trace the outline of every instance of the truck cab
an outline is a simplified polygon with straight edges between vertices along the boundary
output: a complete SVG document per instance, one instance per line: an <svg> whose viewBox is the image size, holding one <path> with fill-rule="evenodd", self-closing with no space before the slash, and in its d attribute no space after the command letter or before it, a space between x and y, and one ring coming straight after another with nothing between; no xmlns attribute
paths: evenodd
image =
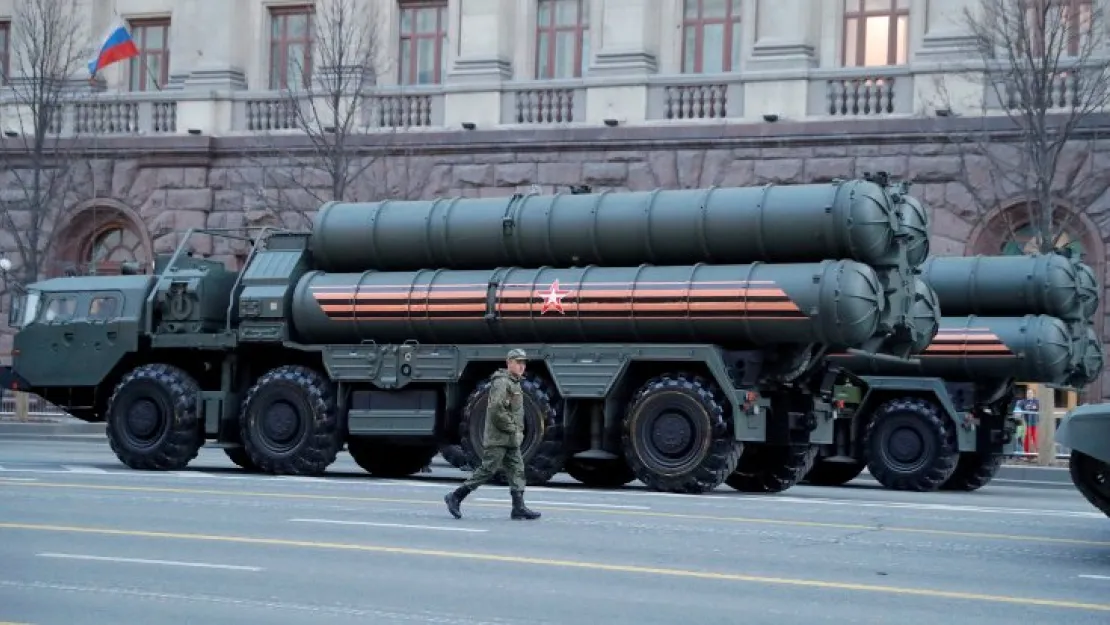
<svg viewBox="0 0 1110 625"><path fill-rule="evenodd" d="M127 356L138 352L145 299L155 279L147 275L125 275L120 276L89 276L53 278L33 283L13 295L8 318L8 325L18 331L14 339L11 365L0 369L0 381L6 389L34 392L84 421L101 421L105 397L97 390Z"/></svg>

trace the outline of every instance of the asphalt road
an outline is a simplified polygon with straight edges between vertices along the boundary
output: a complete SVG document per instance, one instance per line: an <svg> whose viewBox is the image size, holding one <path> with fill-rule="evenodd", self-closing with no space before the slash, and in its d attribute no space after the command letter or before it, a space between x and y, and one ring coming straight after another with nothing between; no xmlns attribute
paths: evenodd
<svg viewBox="0 0 1110 625"><path fill-rule="evenodd" d="M464 503L464 520L450 518L440 498L462 478L458 471L442 469L407 480L378 480L361 474L345 453L327 478L283 478L249 475L232 467L219 450L204 450L189 472L147 473L125 470L102 444L0 440L0 622L39 625L304 623L569 624L797 624L836 623L1110 623L1110 522L1072 490L993 485L977 493L891 493L862 480L843 488L796 487L778 496L745 496L726 488L703 496L664 495L632 487L616 491L581 490L571 481L529 490L529 503L545 516L536 522L510 522L507 490L497 486L482 488Z"/></svg>

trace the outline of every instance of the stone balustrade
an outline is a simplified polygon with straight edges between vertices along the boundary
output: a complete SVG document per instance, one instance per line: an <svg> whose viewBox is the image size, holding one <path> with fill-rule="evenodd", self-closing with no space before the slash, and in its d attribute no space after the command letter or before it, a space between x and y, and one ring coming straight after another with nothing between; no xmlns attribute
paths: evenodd
<svg viewBox="0 0 1110 625"><path fill-rule="evenodd" d="M761 122L767 116L780 114L761 102L745 101L750 84L777 80L765 74L747 78L742 74L712 75L657 75L621 84L642 95L623 99L591 100L592 90L612 87L611 83L594 80L515 81L498 87L499 121L503 127L577 125L619 117L619 123ZM307 94L296 96L268 91L201 91L181 89L158 92L77 94L62 102L50 125L50 133L66 135L151 135L187 133L217 135L296 133L304 120L325 129L336 124L328 121L330 106L318 95L313 105ZM778 79L803 82L805 89L804 113L811 119L850 119L931 115L920 94L934 76L900 68L815 69ZM450 95L441 85L412 87L381 87L358 98L353 128L360 132L406 129L443 129ZM19 116L22 108L11 92L0 91L0 126L7 135L20 131ZM1063 73L1053 85L1052 100L1065 107L1081 71ZM1016 106L1020 95L1009 90L1001 99L988 87L984 96L989 108L997 112ZM603 110L591 111L589 107L605 105Z"/></svg>

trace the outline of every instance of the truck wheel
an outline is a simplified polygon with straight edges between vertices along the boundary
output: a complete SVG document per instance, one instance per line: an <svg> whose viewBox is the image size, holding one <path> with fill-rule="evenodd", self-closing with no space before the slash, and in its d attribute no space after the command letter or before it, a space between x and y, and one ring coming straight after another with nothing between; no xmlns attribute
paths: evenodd
<svg viewBox="0 0 1110 625"><path fill-rule="evenodd" d="M204 435L197 411L198 384L188 373L174 366L163 364L146 364L138 367L126 374L116 386L107 406L106 432L110 447L120 461L131 469L146 470L181 470L196 457L204 441Z"/></svg>
<svg viewBox="0 0 1110 625"><path fill-rule="evenodd" d="M865 463L857 462L830 462L818 459L802 481L805 484L817 486L841 486L851 481L860 475L865 467Z"/></svg>
<svg viewBox="0 0 1110 625"><path fill-rule="evenodd" d="M623 423L622 441L625 456L636 477L654 491L696 493L711 491L723 482L736 468L743 446L733 439L726 420L722 394L713 382L688 374L670 373L653 378L637 391Z"/></svg>
<svg viewBox="0 0 1110 625"><path fill-rule="evenodd" d="M995 477L1002 465L1005 455L1001 453L987 453L969 452L960 454L955 470L952 475L942 486L942 490L974 491L986 485Z"/></svg>
<svg viewBox="0 0 1110 625"><path fill-rule="evenodd" d="M596 488L617 488L625 485L636 479L635 474L624 459L606 460L580 460L572 458L566 462L565 471L572 477L586 486Z"/></svg>
<svg viewBox="0 0 1110 625"><path fill-rule="evenodd" d="M520 450L525 463L526 484L534 486L541 485L549 481L562 470L566 460L566 454L561 417L554 407L555 390L542 378L529 374L521 382L524 399L524 439ZM481 462L488 395L492 380L486 378L469 394L460 422L461 447L467 455L472 466L477 467ZM502 471L498 471L492 481L498 484L507 483Z"/></svg>
<svg viewBox="0 0 1110 625"><path fill-rule="evenodd" d="M776 445L748 444L744 448L736 469L726 480L726 484L738 491L747 492L778 493L790 488L803 478L811 467L818 447L807 445Z"/></svg>
<svg viewBox="0 0 1110 625"><path fill-rule="evenodd" d="M1069 471L1073 483L1082 495L1095 507L1110 517L1110 463L1101 461L1081 452L1072 450L1069 463Z"/></svg>
<svg viewBox="0 0 1110 625"><path fill-rule="evenodd" d="M391 444L370 439L352 438L347 441L348 451L356 463L367 472L377 477L406 477L416 473L429 464L438 452L436 445L424 445L416 446Z"/></svg>
<svg viewBox="0 0 1110 625"><path fill-rule="evenodd" d="M332 382L310 368L288 364L269 371L258 380L250 390L242 405L240 424L240 435L244 449L251 461L263 472L272 474L315 475L322 473L333 463L343 442L337 414L336 395Z"/></svg>
<svg viewBox="0 0 1110 625"><path fill-rule="evenodd" d="M234 464L243 469L251 472L255 472L259 470L257 466L251 460L249 456L243 447L238 447L234 448L223 448L225 454Z"/></svg>
<svg viewBox="0 0 1110 625"><path fill-rule="evenodd" d="M888 489L924 492L935 491L952 475L958 460L954 431L932 403L916 398L890 400L877 409L867 428L865 443L868 455L868 470L877 481Z"/></svg>

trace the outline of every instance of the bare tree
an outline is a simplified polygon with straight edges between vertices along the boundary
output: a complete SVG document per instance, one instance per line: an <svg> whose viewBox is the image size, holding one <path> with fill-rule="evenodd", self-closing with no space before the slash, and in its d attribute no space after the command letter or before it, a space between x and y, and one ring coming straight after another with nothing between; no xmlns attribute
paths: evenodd
<svg viewBox="0 0 1110 625"><path fill-rule="evenodd" d="M5 156L0 161L0 231L4 232L0 245L14 254L12 276L18 283L40 278L54 242L54 227L64 208L66 196L73 188L73 172L77 157L69 148L71 138L61 134L64 107L82 96L74 86L74 80L84 68L90 50L77 0L21 0L16 3L12 23L11 76L7 77L11 95L2 101Z"/></svg>
<svg viewBox="0 0 1110 625"><path fill-rule="evenodd" d="M949 135L949 141L959 146L961 165L958 177L981 219L993 214L1003 200L1018 200L1025 211L1002 211L1011 239L1017 240L1018 230L1028 227L1033 234L1026 251L1048 252L1066 245L1080 215L1110 186L1110 172L1095 162L1094 135L1084 123L1104 106L1110 93L1110 76L1105 36L1106 23L1103 3L1086 0L976 0L972 7L965 9L959 20L979 44L978 56L954 73L958 84L981 84L986 88L980 106L981 128ZM947 109L956 109L953 89L940 89Z"/></svg>
<svg viewBox="0 0 1110 625"><path fill-rule="evenodd" d="M400 96L381 96L376 86L377 79L387 68L390 58L383 34L383 21L379 3L362 0L330 0L317 6L309 24L314 42L310 56L289 58L280 98L247 111L251 127L265 129L251 148L244 167L238 170L241 184L248 189L244 207L249 211L265 211L285 225L305 227L311 224L311 214L321 203L332 200L369 200L368 195L408 196L415 185L392 179L411 171L410 154L393 155L390 136L406 124ZM370 130L377 136L373 151L358 149L353 138ZM293 147L272 147L289 145L288 137L302 137L305 142Z"/></svg>

